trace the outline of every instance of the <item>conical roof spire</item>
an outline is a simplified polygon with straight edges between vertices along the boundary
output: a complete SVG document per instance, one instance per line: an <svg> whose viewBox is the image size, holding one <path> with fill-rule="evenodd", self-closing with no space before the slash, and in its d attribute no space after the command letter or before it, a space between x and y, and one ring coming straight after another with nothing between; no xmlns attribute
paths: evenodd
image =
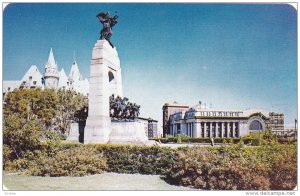
<svg viewBox="0 0 300 196"><path fill-rule="evenodd" d="M69 79L74 80L72 81L77 81L81 80L81 75L76 61L75 60L72 64L69 76Z"/></svg>
<svg viewBox="0 0 300 196"><path fill-rule="evenodd" d="M47 62L48 66L55 68L53 67L56 67L56 65L54 57L52 48L51 47L48 59L48 64Z"/></svg>
<svg viewBox="0 0 300 196"><path fill-rule="evenodd" d="M45 66L45 71L44 75L45 79L47 77L54 77L58 78L58 74L57 63L55 61L52 48L51 47L48 59L48 61Z"/></svg>

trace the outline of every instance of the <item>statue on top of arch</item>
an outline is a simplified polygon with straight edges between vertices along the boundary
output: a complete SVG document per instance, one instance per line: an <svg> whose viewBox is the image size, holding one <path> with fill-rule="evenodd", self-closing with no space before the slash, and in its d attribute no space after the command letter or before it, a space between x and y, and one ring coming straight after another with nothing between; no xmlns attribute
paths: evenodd
<svg viewBox="0 0 300 196"><path fill-rule="evenodd" d="M112 17L109 14L109 12L102 12L96 15L96 16L103 25L103 28L100 33L100 40L104 40L104 39L108 41L110 45L114 48L114 45L110 42L110 38L112 35L112 28L116 23L117 25L117 20L119 16L118 16L116 11L116 15Z"/></svg>

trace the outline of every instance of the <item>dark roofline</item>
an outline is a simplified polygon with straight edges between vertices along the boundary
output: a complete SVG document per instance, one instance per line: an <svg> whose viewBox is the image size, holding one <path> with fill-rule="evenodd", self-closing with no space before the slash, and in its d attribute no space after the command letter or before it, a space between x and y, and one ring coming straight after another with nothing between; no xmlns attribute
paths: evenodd
<svg viewBox="0 0 300 196"><path fill-rule="evenodd" d="M171 107L184 108L189 108L189 106L185 105L179 105L169 104L165 104L164 103L163 108L166 107Z"/></svg>
<svg viewBox="0 0 300 196"><path fill-rule="evenodd" d="M150 118L136 117L138 118L138 119L150 121L158 122L158 121L151 118Z"/></svg>

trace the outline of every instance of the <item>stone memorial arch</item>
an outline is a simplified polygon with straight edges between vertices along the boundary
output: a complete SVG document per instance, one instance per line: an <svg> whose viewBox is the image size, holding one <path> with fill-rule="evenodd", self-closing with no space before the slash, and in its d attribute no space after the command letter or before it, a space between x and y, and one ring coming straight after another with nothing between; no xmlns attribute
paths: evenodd
<svg viewBox="0 0 300 196"><path fill-rule="evenodd" d="M109 139L109 135L111 131L111 121L109 111L109 97L113 94L123 97L122 84L120 62L116 48L111 47L109 43L105 40L97 40L92 52L92 57L90 67L90 84L89 103L89 107L88 116L85 129L85 136L84 143L107 143Z"/></svg>
<svg viewBox="0 0 300 196"><path fill-rule="evenodd" d="M103 25L100 38L95 44L92 51L92 56L90 66L90 75L89 80L90 84L89 89L89 106L88 115L84 132L84 143L120 143L143 144L153 144L153 141L148 141L145 131L145 125L137 119L137 118L131 121L112 121L110 115L110 108L109 97L113 94L116 96L123 97L122 80L121 73L120 60L115 46L109 41L112 34L112 28L117 22L118 15L112 17L107 13L102 12L97 15L99 20Z"/></svg>

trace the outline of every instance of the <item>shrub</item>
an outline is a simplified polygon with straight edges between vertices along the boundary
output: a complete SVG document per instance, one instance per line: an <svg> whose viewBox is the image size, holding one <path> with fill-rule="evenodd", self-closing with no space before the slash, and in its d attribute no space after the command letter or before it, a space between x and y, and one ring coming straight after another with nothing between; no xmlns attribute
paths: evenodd
<svg viewBox="0 0 300 196"><path fill-rule="evenodd" d="M26 152L29 151L34 152L32 151L38 150L45 151L50 154L59 148L60 143L57 133L45 130L41 124L39 120L34 119L30 120L26 120L18 117L18 115L14 114L4 119L3 142L6 148L6 153L8 153L5 159L9 158L10 160L21 159Z"/></svg>
<svg viewBox="0 0 300 196"><path fill-rule="evenodd" d="M278 160L273 164L271 174L270 172L271 189L274 190L294 190L297 184L297 157L295 156L284 156Z"/></svg>
<svg viewBox="0 0 300 196"><path fill-rule="evenodd" d="M51 157L44 156L40 156L34 160L33 164L25 171L26 174L38 176L51 176L55 177L60 176L82 176L90 174L97 174L102 173L106 166L106 160L103 155L95 148L88 146L80 146L82 147L77 147L59 151L55 156Z"/></svg>
<svg viewBox="0 0 300 196"><path fill-rule="evenodd" d="M227 157L223 158L209 150L206 148L197 147L193 148L189 148L185 153L180 152L178 153L179 161L171 166L169 170L166 174L166 179L169 183L178 185L191 186L199 189L214 190L253 190L268 189L270 185L269 179L267 177L267 168L260 165L255 165L252 167L238 159L230 159Z"/></svg>
<svg viewBox="0 0 300 196"><path fill-rule="evenodd" d="M243 145L237 144L229 146L215 147L196 147L181 149L176 155L178 161L171 165L167 172L165 174L165 178L169 183L178 185L189 186L196 188L210 190L270 190L268 189L278 190L282 189L289 190L295 188L297 181L297 164L296 166L297 149L297 145L283 145L275 143L269 143L271 144L255 147L243 147Z"/></svg>
<svg viewBox="0 0 300 196"><path fill-rule="evenodd" d="M175 162L175 150L167 147L167 148L163 147L153 146L149 147L145 146L116 145L111 145L94 145L97 147L98 151L102 153L107 159L107 171L111 172L124 173L130 173L153 174L164 174L169 166L170 165Z"/></svg>
<svg viewBox="0 0 300 196"><path fill-rule="evenodd" d="M181 135L177 137L173 137L169 136L168 138L153 138L149 139L152 140L163 143L176 143L180 142L178 141L179 137L181 141L183 143L210 143L211 141L211 139L209 138L192 138L182 134L178 134ZM225 142L229 143L231 139L229 138L214 138L214 142L217 143L223 143ZM232 142L236 144L237 143L241 140L238 138L232 138ZM244 143L247 144L247 142Z"/></svg>

